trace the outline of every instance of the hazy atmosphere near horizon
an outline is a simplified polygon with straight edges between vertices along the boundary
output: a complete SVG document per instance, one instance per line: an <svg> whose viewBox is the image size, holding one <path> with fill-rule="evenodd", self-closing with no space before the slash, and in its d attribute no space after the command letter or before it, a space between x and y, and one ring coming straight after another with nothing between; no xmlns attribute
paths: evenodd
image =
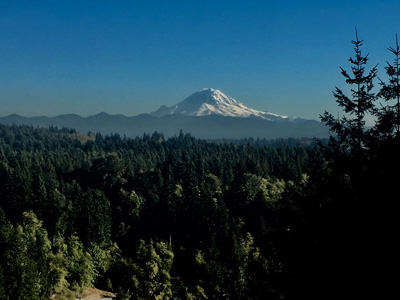
<svg viewBox="0 0 400 300"><path fill-rule="evenodd" d="M387 48L394 45L399 22L400 5L398 1L336 1L159 1L14 1L2 0L0 6L0 117L15 113L25 116L54 115L72 113L87 116L103 112L132 116L157 110L162 105L172 106L201 88L215 88L255 109L316 120L325 109L334 113L338 111L332 94L334 87L347 88L338 66L349 69L348 58L353 55L353 46L350 42L355 36L355 27L364 43L362 51L370 54L369 68L379 63L379 76L386 79L383 68L392 58Z"/></svg>

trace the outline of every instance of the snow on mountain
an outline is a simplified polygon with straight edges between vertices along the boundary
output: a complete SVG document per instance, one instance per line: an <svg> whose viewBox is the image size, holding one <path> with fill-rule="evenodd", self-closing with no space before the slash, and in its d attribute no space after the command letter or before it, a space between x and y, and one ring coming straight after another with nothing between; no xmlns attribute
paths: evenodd
<svg viewBox="0 0 400 300"><path fill-rule="evenodd" d="M293 119L286 116L283 116L268 112L259 111L248 107L238 101L218 90L210 88L206 88L196 92L181 102L171 107L168 107L164 105L150 115L159 117L174 114L180 114L190 116L205 116L214 114L229 117L240 117L244 118L251 117L255 117L267 120L275 121L280 120L288 120Z"/></svg>

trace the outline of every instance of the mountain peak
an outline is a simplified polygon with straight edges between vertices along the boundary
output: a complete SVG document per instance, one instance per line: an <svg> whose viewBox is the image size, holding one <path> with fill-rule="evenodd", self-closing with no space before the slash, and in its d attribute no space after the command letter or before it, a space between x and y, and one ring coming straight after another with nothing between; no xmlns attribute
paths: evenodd
<svg viewBox="0 0 400 300"><path fill-rule="evenodd" d="M167 107L164 105L151 114L154 116L159 117L166 115L177 114L181 114L189 116L197 116L218 115L228 117L255 117L270 120L276 120L287 119L287 117L278 115L249 108L242 103L225 94L219 90L211 88L204 88L196 92L177 104L171 107Z"/></svg>
<svg viewBox="0 0 400 300"><path fill-rule="evenodd" d="M231 98L226 95L226 94L221 91L217 89L211 88L204 88L200 90L194 93L194 94L199 93L207 94L229 98Z"/></svg>

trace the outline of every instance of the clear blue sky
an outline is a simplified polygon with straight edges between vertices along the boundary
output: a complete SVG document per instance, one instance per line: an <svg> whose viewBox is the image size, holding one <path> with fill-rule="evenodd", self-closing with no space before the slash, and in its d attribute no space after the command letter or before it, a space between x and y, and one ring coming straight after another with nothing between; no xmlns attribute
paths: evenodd
<svg viewBox="0 0 400 300"><path fill-rule="evenodd" d="M353 47L350 42L355 36L355 25L364 44L363 52L370 52L370 66L380 62L379 75L385 79L383 67L392 58L386 48L394 45L396 32L400 32L400 1L373 0L271 1L168 0L144 1L97 1L93 0L35 1L1 0L0 8L0 116L16 113L27 116L75 113L85 116L104 111L114 115L120 113L131 116L156 110L162 104L173 105L196 91L206 87L216 88L251 107L286 115L316 119L326 109L335 114L338 110L332 96L333 86L346 87L338 66L348 69L348 58L353 55Z"/></svg>

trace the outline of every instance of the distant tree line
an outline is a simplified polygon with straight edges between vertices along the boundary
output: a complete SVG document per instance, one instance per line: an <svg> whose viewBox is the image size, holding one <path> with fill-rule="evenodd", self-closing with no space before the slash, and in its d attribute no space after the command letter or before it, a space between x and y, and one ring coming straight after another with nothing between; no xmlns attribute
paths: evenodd
<svg viewBox="0 0 400 300"><path fill-rule="evenodd" d="M361 53L362 42L355 36L355 57L350 59L351 73L341 69L346 82L352 86L350 96L337 87L333 94L345 113L339 120L327 112L321 118L332 130L330 141L290 140L264 141L250 138L239 142L224 141L208 142L180 132L177 136L167 139L160 132L133 139L117 135L81 134L72 129L40 128L25 126L0 126L0 299L74 299L88 286L116 292L119 299L395 299L400 281L398 197L400 134L399 46L389 49L395 57L394 62L387 64L388 83L380 79L378 93L373 93L377 70L365 71L368 58ZM376 124L370 128L364 124L367 113L376 117Z"/></svg>

